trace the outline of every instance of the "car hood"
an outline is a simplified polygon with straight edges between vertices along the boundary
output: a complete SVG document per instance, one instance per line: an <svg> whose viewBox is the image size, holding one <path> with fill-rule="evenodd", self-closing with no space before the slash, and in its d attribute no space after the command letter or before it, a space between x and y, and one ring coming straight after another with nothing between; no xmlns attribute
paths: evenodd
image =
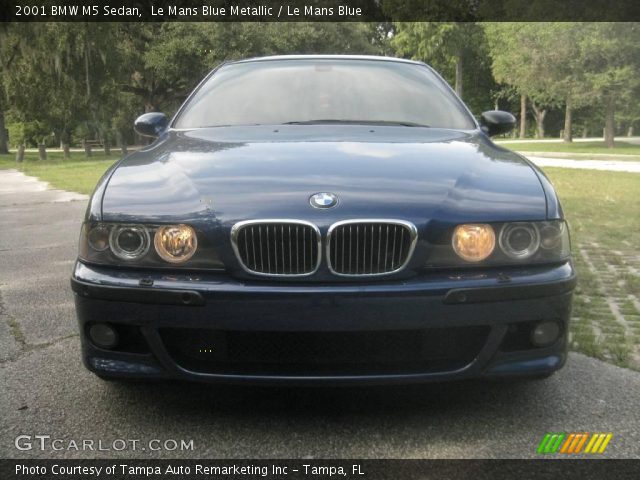
<svg viewBox="0 0 640 480"><path fill-rule="evenodd" d="M328 125L316 126L293 125L289 126L223 127L185 131L169 131L149 147L124 159L114 171L105 190L102 205L102 216L105 221L144 221L151 222L212 220L224 224L246 219L269 218L309 219L321 225L345 218L401 218L416 222L436 220L452 223L480 221L537 220L546 218L546 199L538 174L530 164L516 154L496 146L480 132L466 132L416 127L344 126ZM326 210L313 209L308 198L316 192L332 192L340 199L337 207Z"/></svg>

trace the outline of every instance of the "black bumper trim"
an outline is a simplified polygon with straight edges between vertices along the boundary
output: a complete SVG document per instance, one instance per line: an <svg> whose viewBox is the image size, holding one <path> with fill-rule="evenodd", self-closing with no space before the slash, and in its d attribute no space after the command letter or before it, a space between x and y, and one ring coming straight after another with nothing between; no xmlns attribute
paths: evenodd
<svg viewBox="0 0 640 480"><path fill-rule="evenodd" d="M94 284L71 278L71 286L73 291L82 297L113 301L152 304L196 306L202 306L206 304L204 297L197 291L184 289L161 289L150 287L123 287ZM562 281L536 284L516 285L508 285L496 287L480 287L452 289L447 292L443 299L443 304L463 304L518 300L560 295L574 289L578 279L574 274L572 277Z"/></svg>
<svg viewBox="0 0 640 480"><path fill-rule="evenodd" d="M496 287L486 287L453 289L448 291L442 301L446 304L462 304L503 301L518 300L545 297L559 295L573 290L578 282L576 274L565 280L546 283L519 285L508 285Z"/></svg>
<svg viewBox="0 0 640 480"><path fill-rule="evenodd" d="M195 306L204 306L206 302L202 295L198 291L177 289L164 289L137 287L122 287L102 285L97 285L80 281L71 277L71 286L73 291L77 294L83 297L105 300L138 303L172 305Z"/></svg>

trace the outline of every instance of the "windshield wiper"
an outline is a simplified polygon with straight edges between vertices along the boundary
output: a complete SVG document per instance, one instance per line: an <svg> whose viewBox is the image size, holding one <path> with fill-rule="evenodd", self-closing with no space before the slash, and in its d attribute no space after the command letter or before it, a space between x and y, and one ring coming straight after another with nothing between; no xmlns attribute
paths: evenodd
<svg viewBox="0 0 640 480"><path fill-rule="evenodd" d="M420 124L411 122L399 121L373 120L356 120L334 119L315 119L317 120L296 121L284 122L283 125L303 125L326 124L351 124L391 126L423 127L429 127L429 125Z"/></svg>

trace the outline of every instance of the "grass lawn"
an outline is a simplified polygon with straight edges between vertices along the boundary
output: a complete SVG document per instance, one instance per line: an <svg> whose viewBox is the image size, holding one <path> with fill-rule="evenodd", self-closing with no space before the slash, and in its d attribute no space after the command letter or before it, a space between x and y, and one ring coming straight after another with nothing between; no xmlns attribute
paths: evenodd
<svg viewBox="0 0 640 480"><path fill-rule="evenodd" d="M578 288L574 300L571 330L571 349L623 366L640 370L640 255L638 251L640 238L640 174L545 168L547 174L554 184L561 198L567 219L571 227L573 253L579 276Z"/></svg>
<svg viewBox="0 0 640 480"><path fill-rule="evenodd" d="M83 153L72 152L70 160L63 160L62 152L49 152L47 161L42 162L38 160L38 153L28 152L25 155L25 161L21 163L15 162L15 153L8 155L0 155L0 169L17 169L28 175L37 177L41 180L48 182L55 188L88 194L92 192L98 180L107 168L121 157L118 155L106 156L102 153L95 152L90 158L85 157Z"/></svg>
<svg viewBox="0 0 640 480"><path fill-rule="evenodd" d="M621 248L625 244L640 247L640 174L576 169L548 168L543 169L553 183L560 197L566 216L571 224L574 241L596 241L604 247L611 249Z"/></svg>
<svg viewBox="0 0 640 480"><path fill-rule="evenodd" d="M551 152L570 153L591 154L624 155L635 155L640 156L640 145L628 143L620 141L615 141L615 148L611 149L607 148L604 141L563 143L563 142L520 142L499 141L498 144L509 149L524 152Z"/></svg>

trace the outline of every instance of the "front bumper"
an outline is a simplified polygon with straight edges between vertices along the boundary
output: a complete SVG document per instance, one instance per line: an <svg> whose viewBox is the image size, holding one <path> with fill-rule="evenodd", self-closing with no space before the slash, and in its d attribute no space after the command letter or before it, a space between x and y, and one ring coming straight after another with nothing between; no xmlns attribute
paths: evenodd
<svg viewBox="0 0 640 480"><path fill-rule="evenodd" d="M408 280L367 283L319 284L239 281L224 273L173 274L90 266L77 261L71 281L75 297L85 365L96 374L107 377L168 378L231 383L361 384L412 383L465 378L522 375L546 375L562 367L566 358L568 324L576 278L572 264L483 271L471 273L425 273ZM125 341L122 346L106 349L95 346L87 336L88 327L95 323L107 323L119 329ZM551 346L535 347L527 343L528 329L542 321L556 321L562 335ZM412 356L410 348L422 349ZM233 362L242 357L242 365Z"/></svg>

